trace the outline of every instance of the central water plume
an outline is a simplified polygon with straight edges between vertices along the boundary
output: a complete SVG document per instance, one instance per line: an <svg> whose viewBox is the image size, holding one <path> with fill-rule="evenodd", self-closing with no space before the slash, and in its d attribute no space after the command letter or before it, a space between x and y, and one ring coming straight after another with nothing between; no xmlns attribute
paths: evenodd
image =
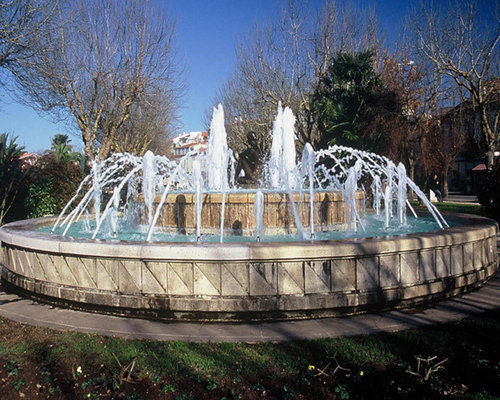
<svg viewBox="0 0 500 400"><path fill-rule="evenodd" d="M212 119L210 127L210 134L208 140L206 157L207 185L209 190L214 191L220 191L228 187L228 153L227 136L224 123L224 112L221 104L220 103L216 109L214 106Z"/></svg>
<svg viewBox="0 0 500 400"><path fill-rule="evenodd" d="M155 235L161 233L164 226L160 223L165 204L178 213L181 203L171 206L173 197L191 198L183 207L193 207L192 227L177 226L177 231L195 235L194 240L203 241L216 230L220 241L243 235L258 241L267 240L262 233L285 230L281 235L297 234L300 239L314 240L324 236L325 230L346 229L357 232L359 226L365 232L366 218L363 204L366 190L371 189L373 213L378 217L383 206L384 217L370 218L371 223L378 220L388 230L395 226L408 227L407 209L417 216L408 200L407 190L412 190L427 208L440 228L448 226L441 214L407 175L402 163L396 167L392 161L379 155L343 146L333 146L315 151L309 143L304 145L301 161L298 165L295 143L295 118L290 108L279 105L271 133L272 141L262 180L267 186L243 190L234 185L234 159L232 150L228 146L222 105L213 108L206 155L192 150L179 160L170 160L164 156L156 156L149 150L141 158L126 153L115 154L101 162L93 162L91 173L81 183L75 195L65 207L52 228L52 232L66 235L72 225L85 215L84 227L93 237L120 237L120 230L139 230L147 242L153 240ZM342 199L345 214L343 218L336 215L336 222L330 222L333 211L327 211L334 198ZM281 215L273 219L275 226L269 226L274 212ZM78 199L78 204L71 210L71 204ZM103 198L108 199L102 211ZM279 213L293 215L289 219ZM270 210L271 204L279 209ZM224 229L231 229L225 236ZM245 233L242 224L247 226Z"/></svg>

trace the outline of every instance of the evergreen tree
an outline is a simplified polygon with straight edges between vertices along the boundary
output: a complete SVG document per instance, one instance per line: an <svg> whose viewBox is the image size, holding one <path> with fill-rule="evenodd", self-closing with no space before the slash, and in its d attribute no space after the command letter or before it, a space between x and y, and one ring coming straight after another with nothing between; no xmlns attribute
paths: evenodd
<svg viewBox="0 0 500 400"><path fill-rule="evenodd" d="M335 144L344 145L371 151L380 151L384 146L383 134L380 121L386 118L391 118L397 114L398 108L397 96L383 86L381 79L373 67L373 51L364 51L357 53L351 53L339 52L331 61L326 74L319 82L312 98L312 111L319 128L323 133L321 147Z"/></svg>

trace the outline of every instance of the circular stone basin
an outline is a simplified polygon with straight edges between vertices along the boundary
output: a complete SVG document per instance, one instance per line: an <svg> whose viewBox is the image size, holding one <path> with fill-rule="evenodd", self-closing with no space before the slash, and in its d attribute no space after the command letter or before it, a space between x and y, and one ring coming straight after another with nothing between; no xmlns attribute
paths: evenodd
<svg viewBox="0 0 500 400"><path fill-rule="evenodd" d="M357 239L292 242L189 243L105 241L74 238L48 234L37 230L54 222L54 218L19 221L0 227L2 277L6 282L31 296L53 303L104 312L170 320L252 320L314 318L358 313L374 310L406 307L458 294L480 285L494 273L499 265L496 247L497 223L484 217L454 214L460 225L444 230L404 235Z"/></svg>

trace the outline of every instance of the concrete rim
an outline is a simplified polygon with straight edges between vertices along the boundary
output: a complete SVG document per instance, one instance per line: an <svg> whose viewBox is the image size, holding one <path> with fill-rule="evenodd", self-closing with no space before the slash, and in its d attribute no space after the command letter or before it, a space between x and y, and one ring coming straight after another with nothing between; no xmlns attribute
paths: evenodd
<svg viewBox="0 0 500 400"><path fill-rule="evenodd" d="M114 257L155 260L160 259L187 261L236 261L273 259L279 261L302 259L314 259L360 256L371 254L384 254L402 251L414 251L430 248L462 244L470 241L483 239L495 235L498 229L498 222L485 217L467 214L450 213L449 215L463 220L465 224L442 230L396 236L373 237L358 239L330 240L326 241L220 243L135 242L80 239L34 231L33 227L50 224L56 218L50 217L17 221L0 227L0 241L14 246L27 247L34 250L55 253L87 256Z"/></svg>
<svg viewBox="0 0 500 400"><path fill-rule="evenodd" d="M52 219L23 220L0 228L3 261L2 278L30 296L50 303L100 312L168 320L209 320L230 321L302 319L319 318L409 307L468 292L481 284L497 271L498 257L494 244L498 228L497 222L484 217L454 214L462 219L463 225L437 231L396 236L331 241L263 243L151 243L111 242L55 236L32 230L34 226L49 223Z"/></svg>

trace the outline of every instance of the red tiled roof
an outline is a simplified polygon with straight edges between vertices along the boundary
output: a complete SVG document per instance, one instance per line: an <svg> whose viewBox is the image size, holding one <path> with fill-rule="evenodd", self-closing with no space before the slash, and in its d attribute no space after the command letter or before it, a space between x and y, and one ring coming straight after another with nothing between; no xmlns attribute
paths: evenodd
<svg viewBox="0 0 500 400"><path fill-rule="evenodd" d="M486 164L482 163L477 165L473 168L472 167L472 171L483 171L487 170Z"/></svg>

